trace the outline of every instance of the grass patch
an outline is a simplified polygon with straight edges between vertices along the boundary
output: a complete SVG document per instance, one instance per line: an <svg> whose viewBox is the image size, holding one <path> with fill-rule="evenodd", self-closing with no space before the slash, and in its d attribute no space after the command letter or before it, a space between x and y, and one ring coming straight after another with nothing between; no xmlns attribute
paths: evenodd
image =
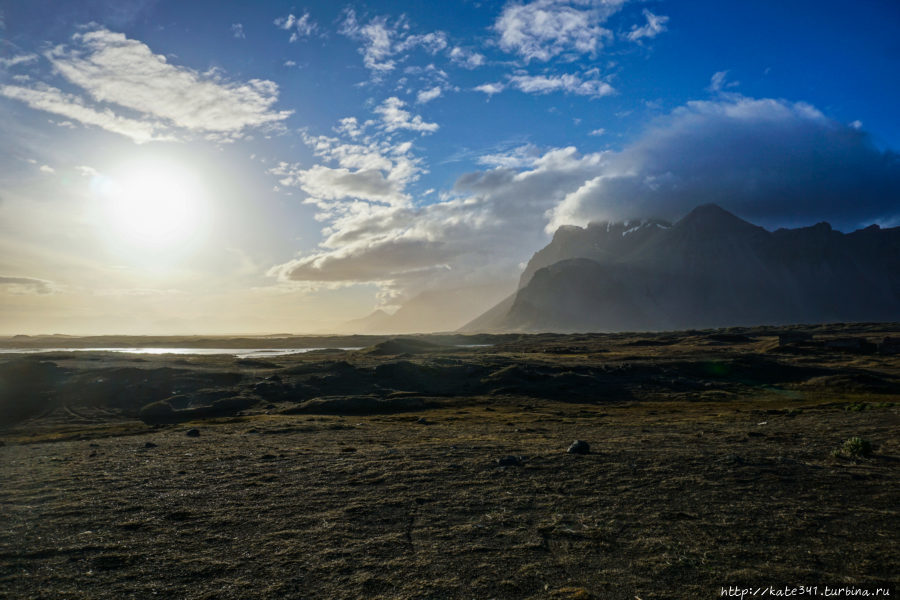
<svg viewBox="0 0 900 600"><path fill-rule="evenodd" d="M873 452L873 445L867 440L859 436L855 436L849 438L843 442L841 446L833 451L833 455L837 457L842 457L855 459L860 458L867 458L872 456Z"/></svg>

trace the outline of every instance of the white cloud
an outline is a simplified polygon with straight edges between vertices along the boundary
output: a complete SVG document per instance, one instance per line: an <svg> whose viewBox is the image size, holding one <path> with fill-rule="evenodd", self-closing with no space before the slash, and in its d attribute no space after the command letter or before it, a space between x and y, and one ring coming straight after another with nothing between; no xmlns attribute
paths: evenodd
<svg viewBox="0 0 900 600"><path fill-rule="evenodd" d="M299 18L290 13L287 17L280 17L274 20L274 24L281 29L292 32L288 42L293 43L302 38L311 36L317 30L318 26L312 19L308 12L304 12Z"/></svg>
<svg viewBox="0 0 900 600"><path fill-rule="evenodd" d="M401 38L395 48L395 52L400 53L409 51L418 47L433 55L447 48L448 45L446 32L440 31L436 31L423 34L411 34Z"/></svg>
<svg viewBox="0 0 900 600"><path fill-rule="evenodd" d="M82 100L62 93L47 86L34 86L29 93L23 87L10 90L19 96L29 95L34 107L38 96L56 95L57 110L50 111L120 133L125 129L143 129L141 135L127 134L134 139L144 141L156 138L155 132L161 125L198 133L218 135L227 138L240 137L246 129L279 127L292 111L273 111L272 107L278 99L278 86L274 82L258 79L241 82L229 81L216 71L201 74L191 69L169 64L164 56L153 53L145 44L103 28L73 35L73 47L58 46L46 54L58 73L69 81L85 90L96 101L114 104L139 112L146 122L115 116L108 107L101 111L87 108ZM111 128L104 125L110 121L119 123Z"/></svg>
<svg viewBox="0 0 900 600"><path fill-rule="evenodd" d="M344 18L338 32L361 43L359 52L363 57L364 66L372 72L373 78L377 80L397 68L398 64L407 60L411 51L420 50L433 56L440 54L446 55L454 64L471 69L482 65L485 60L483 54L458 46L451 45L447 34L440 30L424 33L410 33L411 28L406 18L402 17L392 22L385 16L372 17L368 22L360 22L354 9L349 8L344 11ZM433 65L428 65L432 70L436 70Z"/></svg>
<svg viewBox="0 0 900 600"><path fill-rule="evenodd" d="M560 91L571 94L589 96L595 98L614 94L615 90L611 85L603 81L595 79L582 79L576 75L566 74L562 75L535 75L515 75L509 78L509 83L524 93L545 94Z"/></svg>
<svg viewBox="0 0 900 600"><path fill-rule="evenodd" d="M365 122L362 126L358 121L356 117L347 117L339 120L339 124L334 128L336 133L346 135L351 138L357 138L362 135L366 126Z"/></svg>
<svg viewBox="0 0 900 600"><path fill-rule="evenodd" d="M719 92L725 89L738 86L740 82L731 82L727 80L728 70L720 71L713 74L711 78L710 83L707 90L711 92Z"/></svg>
<svg viewBox="0 0 900 600"><path fill-rule="evenodd" d="M426 103L439 97L442 95L442 89L439 85L429 89L419 91L417 95L417 103Z"/></svg>
<svg viewBox="0 0 900 600"><path fill-rule="evenodd" d="M37 61L39 57L35 54L24 54L11 57L10 58L0 57L0 67L7 68L18 65L27 64Z"/></svg>
<svg viewBox="0 0 900 600"><path fill-rule="evenodd" d="M472 90L481 92L485 94L489 97L501 92L505 89L505 84L498 82L494 82L492 83L487 83L477 86Z"/></svg>
<svg viewBox="0 0 900 600"><path fill-rule="evenodd" d="M318 249L272 269L271 274L287 281L349 285L370 282L380 285L382 298L393 301L410 297L426 289L510 281L511 287L519 265L547 240L543 229L546 219L545 213L598 170L603 154L580 156L573 148L555 149L542 153L533 145L514 149L505 155L498 153L483 157L481 163L498 167L491 170L471 173L460 178L452 192L441 196L441 200L426 206L406 205L377 205L365 202L357 202L326 205L319 217L325 224L325 238Z"/></svg>
<svg viewBox="0 0 900 600"><path fill-rule="evenodd" d="M231 25L231 30L234 38L239 39L246 39L246 37L242 23L235 23Z"/></svg>
<svg viewBox="0 0 900 600"><path fill-rule="evenodd" d="M396 53L393 38L397 35L396 27L389 27L386 17L378 17L366 24L360 25L353 9L347 9L340 31L343 35L362 41L363 45L359 52L363 55L364 66L377 73L390 71L395 68L395 63L390 57Z"/></svg>
<svg viewBox="0 0 900 600"><path fill-rule="evenodd" d="M492 167L499 167L507 169L518 169L532 167L541 155L539 149L534 144L525 144L509 151L486 154L478 157L477 162L480 164Z"/></svg>
<svg viewBox="0 0 900 600"><path fill-rule="evenodd" d="M108 109L98 110L85 106L82 99L73 95L64 93L59 89L43 84L38 84L33 87L26 87L5 85L0 87L0 94L20 101L35 109L53 113L79 122L85 125L98 126L108 131L128 137L138 144L153 141L172 141L176 138L165 132L166 127L151 121L141 121L120 116Z"/></svg>
<svg viewBox="0 0 900 600"><path fill-rule="evenodd" d="M283 67L287 67L289 68L297 66L296 62L292 60L288 60L283 63Z"/></svg>
<svg viewBox="0 0 900 600"><path fill-rule="evenodd" d="M607 131L603 128L598 128L593 130L587 135L596 136L601 136L605 134Z"/></svg>
<svg viewBox="0 0 900 600"><path fill-rule="evenodd" d="M522 56L526 61L537 60L545 62L556 56L567 53L596 55L603 47L605 41L613 39L612 32L602 26L608 18L619 10L626 0L534 0L528 3L508 2L493 26L494 30L500 35L499 44L502 49Z"/></svg>
<svg viewBox="0 0 900 600"><path fill-rule="evenodd" d="M79 165L74 168L83 176L88 177L94 177L100 175L99 171L92 167L85 165Z"/></svg>
<svg viewBox="0 0 900 600"><path fill-rule="evenodd" d="M44 173L49 174L55 173L55 169L52 167L48 165L41 165L39 168L40 171Z"/></svg>
<svg viewBox="0 0 900 600"><path fill-rule="evenodd" d="M279 177L280 186L301 188L309 197L305 202L316 205L326 216L346 209L345 199L352 204L361 200L395 207L408 206L411 198L404 190L407 184L417 179L422 171L419 159L411 155L411 142L394 143L383 133L360 139L370 122L361 124L353 117L342 118L334 130L346 139L304 134L303 139L317 157L335 166L318 164L306 169L297 164L281 163L268 172Z"/></svg>
<svg viewBox="0 0 900 600"><path fill-rule="evenodd" d="M637 41L643 38L651 38L655 37L666 30L666 23L670 20L668 16L655 15L650 11L645 8L642 12L646 19L646 24L642 26L633 26L627 37L630 41Z"/></svg>
<svg viewBox="0 0 900 600"><path fill-rule="evenodd" d="M403 109L405 103L397 97L390 97L373 110L381 116L384 128L388 131L407 130L420 132L423 134L433 132L439 130L439 125L436 123L425 122L419 114L414 116L408 111Z"/></svg>
<svg viewBox="0 0 900 600"><path fill-rule="evenodd" d="M863 125L863 123L859 120L855 120L849 124L851 127L858 130L862 129Z"/></svg>
<svg viewBox="0 0 900 600"><path fill-rule="evenodd" d="M281 182L286 185L293 184L298 185L306 192L317 199L336 200L347 198L355 198L376 202L391 203L401 196L399 183L387 180L381 171L376 169L359 169L354 171L344 168L332 168L320 165L315 165L309 169L300 171L296 175L296 181L282 178Z"/></svg>
<svg viewBox="0 0 900 600"><path fill-rule="evenodd" d="M465 68L472 69L482 66L485 62L485 56L479 53L459 46L455 46L449 51L448 55L452 62Z"/></svg>

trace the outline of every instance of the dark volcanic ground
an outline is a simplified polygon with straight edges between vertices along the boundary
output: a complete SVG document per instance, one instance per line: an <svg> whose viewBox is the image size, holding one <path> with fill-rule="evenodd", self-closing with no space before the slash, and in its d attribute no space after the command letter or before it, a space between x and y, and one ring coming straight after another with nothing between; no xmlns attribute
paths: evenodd
<svg viewBox="0 0 900 600"><path fill-rule="evenodd" d="M898 593L900 513L899 356L825 345L825 340L850 337L880 339L892 331L882 325L812 329L813 339L780 345L769 329L630 336L527 336L487 348L432 347L427 339L401 340L360 352L280 357L265 364L225 358L82 356L9 357L0 367L5 424L0 441L0 596L11 598L637 598L714 598L726 587L845 586ZM170 406L166 423L141 423L141 407L162 400ZM232 397L248 398L246 405L221 404L211 419L189 412ZM859 436L873 444L872 454L854 456L843 441ZM38 411L17 411L10 389L39 405ZM565 453L575 438L590 442L590 455ZM22 384L23 372L54 379L52 385ZM506 455L520 458L510 466L497 466Z"/></svg>

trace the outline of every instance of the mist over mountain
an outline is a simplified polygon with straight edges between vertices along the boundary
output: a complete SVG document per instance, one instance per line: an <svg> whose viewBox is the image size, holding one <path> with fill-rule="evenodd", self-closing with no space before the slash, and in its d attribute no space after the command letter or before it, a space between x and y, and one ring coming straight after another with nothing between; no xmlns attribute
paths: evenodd
<svg viewBox="0 0 900 600"><path fill-rule="evenodd" d="M769 324L900 320L900 228L883 229L875 225L845 235L825 223L794 229L766 230L741 219L714 204L699 206L674 224L656 220L621 223L593 223L584 228L571 226L559 227L550 244L536 253L526 266L517 293L466 326L462 330L503 331L592 331L663 330Z"/></svg>
<svg viewBox="0 0 900 600"><path fill-rule="evenodd" d="M418 294L403 304L392 315L379 308L365 317L346 322L338 329L338 333L356 333L375 334L398 333L425 333L454 331L469 322L481 312L485 306L491 306L509 293L509 289L505 282L500 284L479 285L446 289L429 290Z"/></svg>

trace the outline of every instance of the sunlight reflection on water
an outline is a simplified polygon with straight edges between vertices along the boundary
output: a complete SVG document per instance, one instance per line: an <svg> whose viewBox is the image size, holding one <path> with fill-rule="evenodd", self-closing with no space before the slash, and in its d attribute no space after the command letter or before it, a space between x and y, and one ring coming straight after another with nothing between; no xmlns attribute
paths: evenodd
<svg viewBox="0 0 900 600"><path fill-rule="evenodd" d="M231 355L237 358L256 358L280 356L303 353L318 350L340 350L345 351L360 350L361 347L324 348L320 347L306 348L280 348L276 349L256 348L194 348L172 347L125 348L109 347L97 347L95 348L50 348L0 349L0 354L31 354L55 352L108 352L132 354L138 354L161 355L166 354L207 356L212 355Z"/></svg>

